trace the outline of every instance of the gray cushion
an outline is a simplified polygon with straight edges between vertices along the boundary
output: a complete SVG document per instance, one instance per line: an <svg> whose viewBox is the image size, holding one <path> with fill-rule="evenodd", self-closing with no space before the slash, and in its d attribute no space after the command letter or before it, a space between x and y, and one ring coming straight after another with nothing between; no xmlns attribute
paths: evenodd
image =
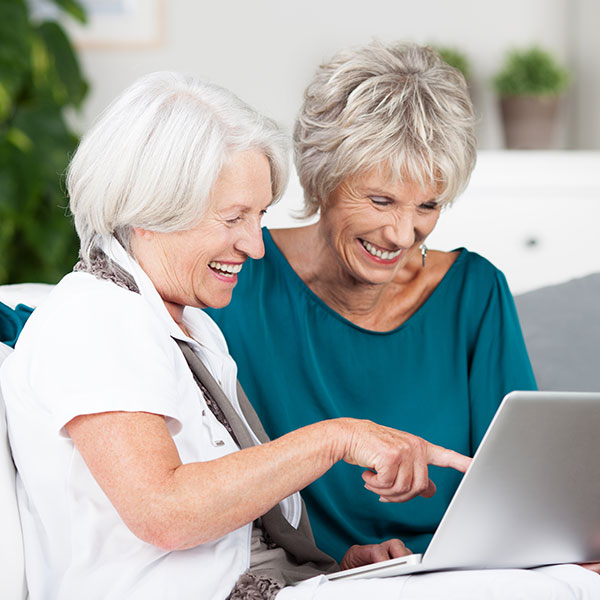
<svg viewBox="0 0 600 600"><path fill-rule="evenodd" d="M600 272L589 276L532 291L515 297L516 304L527 346L539 388L546 390L581 391L600 391Z"/></svg>

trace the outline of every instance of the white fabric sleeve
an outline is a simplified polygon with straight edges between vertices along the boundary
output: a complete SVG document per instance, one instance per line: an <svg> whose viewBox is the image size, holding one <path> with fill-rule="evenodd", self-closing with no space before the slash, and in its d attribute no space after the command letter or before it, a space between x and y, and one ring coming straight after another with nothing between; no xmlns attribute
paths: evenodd
<svg viewBox="0 0 600 600"><path fill-rule="evenodd" d="M12 352L12 348L1 342L0 343L0 363Z"/></svg>
<svg viewBox="0 0 600 600"><path fill-rule="evenodd" d="M173 434L180 428L177 406L177 379L174 365L178 349L159 320L142 297L105 282L98 282L93 291L64 298L59 308L54 301L50 306L40 308L40 320L35 329L35 345L31 362L30 381L35 398L47 409L57 428L65 436L64 425L77 416L112 411L145 412L164 415Z"/></svg>

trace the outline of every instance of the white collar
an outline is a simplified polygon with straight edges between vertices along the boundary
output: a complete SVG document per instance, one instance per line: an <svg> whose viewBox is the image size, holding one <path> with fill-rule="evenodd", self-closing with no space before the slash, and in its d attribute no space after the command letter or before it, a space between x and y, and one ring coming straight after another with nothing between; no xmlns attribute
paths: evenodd
<svg viewBox="0 0 600 600"><path fill-rule="evenodd" d="M108 257L116 263L132 276L142 296L158 318L166 327L170 336L189 343L231 400L237 405L236 380L237 376L237 366L229 354L226 342L219 328L207 314L200 309L192 307L184 307L183 320L193 337L186 336L167 310L166 306L151 280L136 260L128 254L122 246L114 237L102 239L102 249Z"/></svg>

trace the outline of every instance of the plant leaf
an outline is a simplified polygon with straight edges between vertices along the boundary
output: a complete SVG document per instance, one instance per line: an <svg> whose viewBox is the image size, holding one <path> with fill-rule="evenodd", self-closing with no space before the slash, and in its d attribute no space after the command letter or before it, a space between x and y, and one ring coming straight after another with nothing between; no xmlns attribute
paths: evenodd
<svg viewBox="0 0 600 600"><path fill-rule="evenodd" d="M55 282L71 268L77 257L78 242L71 219L64 213L68 200L62 181L62 176L77 142L76 138L70 133L61 115L61 109L47 99L24 106L20 106L13 120L13 131L17 130L32 141L31 145L17 149L8 135L0 139L0 218L2 238L0 242L0 282L44 281Z"/></svg>
<svg viewBox="0 0 600 600"><path fill-rule="evenodd" d="M78 60L72 46L63 29L58 23L47 21L35 28L36 38L35 42L42 44L35 51L45 56L45 60L33 60L36 67L37 82L43 86L47 86L58 104L80 106L87 93L88 85L82 75Z"/></svg>
<svg viewBox="0 0 600 600"><path fill-rule="evenodd" d="M53 0L54 4L78 21L83 24L87 23L87 14L83 4L75 0Z"/></svg>
<svg viewBox="0 0 600 600"><path fill-rule="evenodd" d="M28 74L30 66L30 56L31 36L26 5L23 0L1 0L0 5L0 38L2 42L0 46L0 123L10 115L12 105Z"/></svg>
<svg viewBox="0 0 600 600"><path fill-rule="evenodd" d="M62 179L65 169L77 143L77 138L69 129L64 117L64 107L79 105L85 96L87 85L82 75L73 49L62 27L51 21L37 25L31 18L24 0L0 0L0 152L0 283L14 283L30 281L55 282L71 269L77 257L78 241L71 219L66 214L67 198ZM56 5L69 12L80 3L54 0Z"/></svg>
<svg viewBox="0 0 600 600"><path fill-rule="evenodd" d="M535 46L524 50L512 50L507 55L502 69L494 80L494 85L497 92L503 96L521 95L526 96L549 96L561 94L568 86L570 78L567 70L559 64L549 52Z"/></svg>

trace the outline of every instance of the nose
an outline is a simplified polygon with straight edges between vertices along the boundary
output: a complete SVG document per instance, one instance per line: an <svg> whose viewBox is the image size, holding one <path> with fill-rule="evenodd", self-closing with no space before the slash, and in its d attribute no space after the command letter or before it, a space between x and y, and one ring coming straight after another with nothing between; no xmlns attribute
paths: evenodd
<svg viewBox="0 0 600 600"><path fill-rule="evenodd" d="M261 226L260 218L256 219L250 219L240 231L240 235L235 246L237 250L249 257L255 259L261 259L264 255L264 247Z"/></svg>
<svg viewBox="0 0 600 600"><path fill-rule="evenodd" d="M387 244L396 248L409 248L413 246L416 238L414 216L409 211L400 215L395 216L393 221L384 227L384 238Z"/></svg>

